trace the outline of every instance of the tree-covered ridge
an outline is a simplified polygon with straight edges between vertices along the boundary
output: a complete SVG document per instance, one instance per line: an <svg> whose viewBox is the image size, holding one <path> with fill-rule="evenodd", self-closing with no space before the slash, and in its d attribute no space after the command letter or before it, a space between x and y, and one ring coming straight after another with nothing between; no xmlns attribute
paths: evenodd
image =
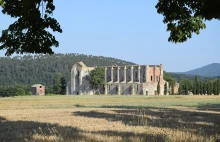
<svg viewBox="0 0 220 142"><path fill-rule="evenodd" d="M167 74L168 74L173 78L179 83L183 80L186 79L193 81L196 75L189 75L185 74L173 73L168 72ZM200 80L200 81L205 82L207 81L216 79L218 77L214 77L202 76L198 76Z"/></svg>
<svg viewBox="0 0 220 142"><path fill-rule="evenodd" d="M9 86L18 84L27 85L31 85L36 83L40 83L49 86L53 85L53 80L55 76L57 73L61 73L67 81L70 81L70 72L73 65L77 62L82 61L88 66L109 66L117 64L118 65L129 65L134 64L134 63L114 58L100 56L96 56L80 54L72 53L74 54L66 54L44 55L33 55L35 56L27 55L20 57L22 56L17 56L12 58L6 57L1 57L0 60L0 86Z"/></svg>
<svg viewBox="0 0 220 142"><path fill-rule="evenodd" d="M68 81L70 81L70 71L73 65L77 62L82 61L88 66L109 66L117 64L118 65L130 65L134 64L134 63L118 59L108 57L98 56L87 55L81 54L74 53L70 54L66 54L44 55L35 55L33 56L29 55L21 56L17 56L12 58L8 57L0 57L0 86L10 86L18 84L21 85L31 85L36 83L40 83L49 86L53 85L53 79L57 73L61 73L64 78ZM178 82L181 82L181 80L186 79L194 80L195 76L170 73L168 74ZM201 81L205 81L215 79L210 77L199 77Z"/></svg>

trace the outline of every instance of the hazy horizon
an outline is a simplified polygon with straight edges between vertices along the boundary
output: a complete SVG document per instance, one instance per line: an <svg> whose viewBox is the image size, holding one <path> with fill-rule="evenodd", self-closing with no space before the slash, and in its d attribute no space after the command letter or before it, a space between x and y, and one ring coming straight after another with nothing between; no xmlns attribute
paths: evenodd
<svg viewBox="0 0 220 142"><path fill-rule="evenodd" d="M53 15L60 23L63 30L63 34L54 34L60 43L60 48L53 48L56 53L75 53L91 55L111 57L133 62L137 64L163 64L166 71L171 72L183 72L199 68L212 63L220 63L220 58L217 57L220 50L218 46L220 42L219 39L220 36L219 21L215 20L207 22L207 28L201 31L200 35L193 35L192 39L184 43L176 44L167 42L169 34L166 30L166 25L162 23L163 17L156 12L155 6L158 0L150 1L139 0L141 1L126 0L116 1L118 0L104 1L99 0L93 1L86 0L82 1L71 1L65 2L54 0L56 9ZM0 30L5 29L14 20L7 16L0 13ZM4 56L5 51L0 51L0 56Z"/></svg>

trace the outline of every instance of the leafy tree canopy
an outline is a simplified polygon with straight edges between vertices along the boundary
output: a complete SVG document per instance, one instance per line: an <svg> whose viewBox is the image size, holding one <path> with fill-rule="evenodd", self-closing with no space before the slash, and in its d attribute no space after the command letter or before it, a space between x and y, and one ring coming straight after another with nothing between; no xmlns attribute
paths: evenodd
<svg viewBox="0 0 220 142"><path fill-rule="evenodd" d="M0 0L0 6L3 7L3 2L4 1Z"/></svg>
<svg viewBox="0 0 220 142"><path fill-rule="evenodd" d="M158 13L163 15L164 17L163 22L168 25L166 30L170 32L170 36L168 40L168 41L177 43L179 42L183 42L187 41L187 39L191 38L193 33L199 34L200 30L206 28L206 26L204 22L204 20L220 19L220 1L218 0L159 0L158 5L157 3L156 8Z"/></svg>
<svg viewBox="0 0 220 142"><path fill-rule="evenodd" d="M183 92L184 90L184 94L187 95L188 95L188 92L191 91L192 91L192 87L193 87L192 81L188 79L185 79L180 82L180 87L182 90ZM183 93L182 91L181 93Z"/></svg>
<svg viewBox="0 0 220 142"><path fill-rule="evenodd" d="M97 67L97 68L91 71L90 74L90 86L94 89L96 90L100 88L102 84L103 86L105 82L105 69L102 67Z"/></svg>
<svg viewBox="0 0 220 142"><path fill-rule="evenodd" d="M176 82L175 78L174 78L168 73L164 72L164 80L170 83L168 84L170 85L174 85Z"/></svg>
<svg viewBox="0 0 220 142"><path fill-rule="evenodd" d="M59 43L53 35L49 32L50 28L53 32L62 32L60 25L57 20L52 17L53 11L56 10L52 0L0 0L0 5L3 8L2 13L11 16L12 18L16 18L16 21L13 23L6 29L2 31L2 35L0 37L0 50L6 49L6 53L5 55L9 56L14 53L22 54L25 53L36 53L53 54L51 47L53 46L58 47Z"/></svg>

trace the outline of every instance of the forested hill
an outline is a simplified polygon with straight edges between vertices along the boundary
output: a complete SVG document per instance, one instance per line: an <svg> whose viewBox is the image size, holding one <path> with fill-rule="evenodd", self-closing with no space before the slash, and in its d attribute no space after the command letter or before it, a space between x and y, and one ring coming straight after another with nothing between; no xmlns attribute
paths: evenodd
<svg viewBox="0 0 220 142"><path fill-rule="evenodd" d="M193 75L181 74L168 72L168 74L178 82L180 83L182 80L187 79L193 82L195 79L196 75ZM218 77L214 77L202 76L198 76L199 80L199 81L206 82L207 81L216 79Z"/></svg>
<svg viewBox="0 0 220 142"><path fill-rule="evenodd" d="M133 64L135 63L125 61L118 59L100 56L96 56L79 54L56 54L54 55L34 55L36 56L27 55L20 57L15 57L11 58L7 57L1 57L0 60L0 86L9 86L18 84L27 85L31 85L36 83L40 83L45 85L49 85L49 86L53 84L53 80L56 74L58 73L62 73L66 80L70 82L70 75L71 67L77 62L82 61L88 66L108 66L117 64L118 65L126 65Z"/></svg>

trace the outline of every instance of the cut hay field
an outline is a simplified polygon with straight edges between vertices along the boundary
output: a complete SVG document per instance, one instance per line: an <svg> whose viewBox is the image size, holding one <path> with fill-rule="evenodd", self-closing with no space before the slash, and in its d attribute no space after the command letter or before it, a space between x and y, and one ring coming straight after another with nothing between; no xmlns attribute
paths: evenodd
<svg viewBox="0 0 220 142"><path fill-rule="evenodd" d="M102 142L122 142L124 141L129 142L133 141L138 142L140 141L145 142L147 141L152 142L156 141L163 142L173 141L176 142L188 141L203 142L215 142L220 141L220 96L159 96L155 97L143 96L27 96L23 97L0 98L0 142L7 142L40 141L47 142L62 141L69 142L73 141L86 142Z"/></svg>

